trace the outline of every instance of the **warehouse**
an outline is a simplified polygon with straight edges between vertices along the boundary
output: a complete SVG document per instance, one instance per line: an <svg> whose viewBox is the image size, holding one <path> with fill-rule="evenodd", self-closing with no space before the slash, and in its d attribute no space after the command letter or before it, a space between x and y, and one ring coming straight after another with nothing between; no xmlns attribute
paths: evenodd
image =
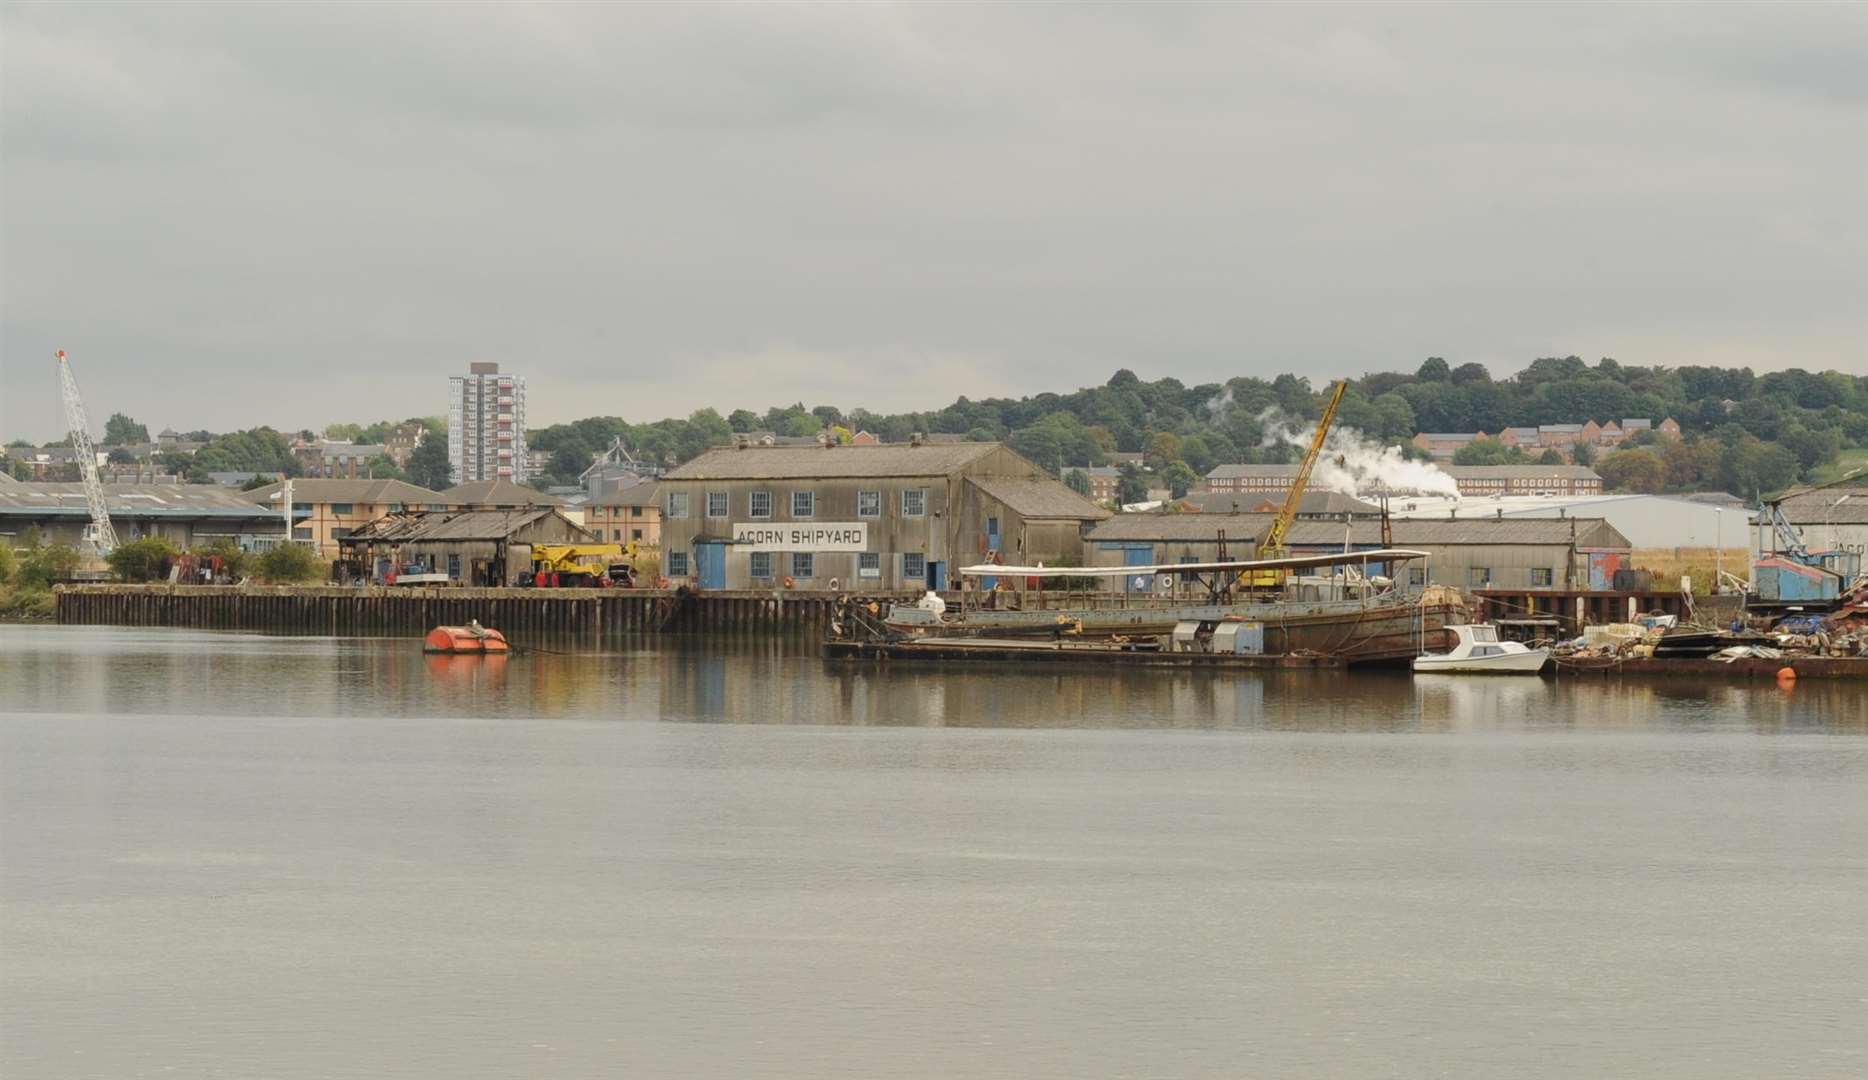
<svg viewBox="0 0 1868 1080"><path fill-rule="evenodd" d="M1811 550L1844 550L1868 556L1868 479L1861 482L1813 489L1795 489L1783 497L1780 505L1784 516L1797 531L1805 547ZM1784 540L1773 535L1769 528L1755 531L1754 551L1776 551L1785 548Z"/></svg>
<svg viewBox="0 0 1868 1080"><path fill-rule="evenodd" d="M1522 591L1612 589L1614 572L1624 567L1631 549L1626 538L1602 519L1398 520L1392 523L1392 546L1431 552L1429 558L1408 568L1409 584L1449 584L1464 590L1482 589ZM1141 565L1253 558L1259 539L1275 518L1269 514L1135 514L1116 517L1093 528L1088 535L1090 566ZM1286 538L1293 555L1379 549L1384 546L1379 520L1358 519L1352 522L1311 519L1294 521Z"/></svg>
<svg viewBox="0 0 1868 1080"><path fill-rule="evenodd" d="M478 586L513 585L531 568L531 546L538 544L591 543L597 539L553 507L529 509L398 513L384 516L352 531L337 541L342 553L336 572L343 577L381 583L409 573L445 574L451 584Z"/></svg>
<svg viewBox="0 0 1868 1080"><path fill-rule="evenodd" d="M1401 497L1390 500L1390 514L1397 519L1493 518L1516 519L1581 517L1606 519L1638 549L1679 548L1745 548L1752 514L1740 504L1674 496L1643 494L1613 494L1609 495L1486 497L1461 500Z"/></svg>
<svg viewBox="0 0 1868 1080"><path fill-rule="evenodd" d="M663 476L660 486L664 575L676 583L715 589L740 589L790 585L796 588L901 590L948 587L954 567L999 554L1005 561L1079 562L1084 528L1111 515L1000 443L914 443L905 444L790 447L741 446L710 451Z"/></svg>
<svg viewBox="0 0 1868 1080"><path fill-rule="evenodd" d="M283 517L256 504L243 494L215 484L105 484L104 491L106 507L119 540L125 542L152 536L163 537L184 550L205 546L220 538L231 538L249 550L270 546L283 536ZM29 529L37 528L44 541L78 545L91 518L82 483L0 482L0 543L15 546Z"/></svg>

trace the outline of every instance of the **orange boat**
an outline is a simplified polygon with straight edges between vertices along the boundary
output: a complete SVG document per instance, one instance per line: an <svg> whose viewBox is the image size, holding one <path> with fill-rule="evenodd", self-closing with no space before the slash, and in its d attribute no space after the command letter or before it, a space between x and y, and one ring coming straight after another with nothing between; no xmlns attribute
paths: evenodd
<svg viewBox="0 0 1868 1080"><path fill-rule="evenodd" d="M501 631L483 628L475 623L467 627L439 626L428 632L424 639L424 653L463 654L507 654L511 649Z"/></svg>

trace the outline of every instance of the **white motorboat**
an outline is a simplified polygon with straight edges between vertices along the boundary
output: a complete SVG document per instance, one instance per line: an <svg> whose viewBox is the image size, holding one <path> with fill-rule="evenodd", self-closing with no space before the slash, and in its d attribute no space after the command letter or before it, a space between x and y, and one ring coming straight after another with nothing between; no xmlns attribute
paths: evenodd
<svg viewBox="0 0 1868 1080"><path fill-rule="evenodd" d="M1542 669L1551 654L1548 648L1530 648L1518 642L1500 641L1495 627L1490 625L1449 625L1445 628L1455 636L1456 645L1449 653L1424 655L1413 659L1413 670L1417 673L1535 674Z"/></svg>

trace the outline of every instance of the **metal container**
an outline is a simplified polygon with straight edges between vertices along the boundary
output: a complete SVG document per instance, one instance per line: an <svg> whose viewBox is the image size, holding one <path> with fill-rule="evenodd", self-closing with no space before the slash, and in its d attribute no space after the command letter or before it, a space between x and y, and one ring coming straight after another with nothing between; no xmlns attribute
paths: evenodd
<svg viewBox="0 0 1868 1080"><path fill-rule="evenodd" d="M1215 627L1212 637L1212 652L1217 654L1238 655L1264 655L1264 624L1259 622L1225 621Z"/></svg>
<svg viewBox="0 0 1868 1080"><path fill-rule="evenodd" d="M1177 623L1172 631L1171 644L1171 652L1201 652L1205 651L1199 637L1200 621L1183 621Z"/></svg>

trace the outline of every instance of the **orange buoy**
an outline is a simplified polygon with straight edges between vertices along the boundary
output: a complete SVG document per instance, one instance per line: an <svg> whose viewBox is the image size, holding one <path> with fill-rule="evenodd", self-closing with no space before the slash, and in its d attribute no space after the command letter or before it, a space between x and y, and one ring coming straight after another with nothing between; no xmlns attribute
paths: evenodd
<svg viewBox="0 0 1868 1080"><path fill-rule="evenodd" d="M478 654L506 654L511 648L502 633L497 630L474 627L439 626L431 630L424 638L424 653Z"/></svg>
<svg viewBox="0 0 1868 1080"><path fill-rule="evenodd" d="M1793 667L1787 665L1777 670L1776 678L1780 687L1789 687L1797 681L1797 674Z"/></svg>

